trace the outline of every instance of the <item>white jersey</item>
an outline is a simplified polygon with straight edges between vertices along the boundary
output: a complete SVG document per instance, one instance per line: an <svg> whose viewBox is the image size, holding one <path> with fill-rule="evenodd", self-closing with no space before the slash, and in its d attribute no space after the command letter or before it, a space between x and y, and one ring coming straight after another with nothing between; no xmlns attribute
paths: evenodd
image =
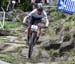
<svg viewBox="0 0 75 64"><path fill-rule="evenodd" d="M43 19L43 18L47 21L48 21L47 14L43 9L43 11L41 15L40 16L37 12L37 9L34 9L33 11L28 14L28 17L32 16L36 18L40 18Z"/></svg>

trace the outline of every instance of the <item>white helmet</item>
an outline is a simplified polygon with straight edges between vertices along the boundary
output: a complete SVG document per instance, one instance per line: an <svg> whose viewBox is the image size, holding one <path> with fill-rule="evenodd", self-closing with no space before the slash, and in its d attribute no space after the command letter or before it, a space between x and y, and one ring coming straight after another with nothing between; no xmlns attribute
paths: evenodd
<svg viewBox="0 0 75 64"><path fill-rule="evenodd" d="M42 11L43 10L43 6L42 3L38 3L37 6L37 10Z"/></svg>

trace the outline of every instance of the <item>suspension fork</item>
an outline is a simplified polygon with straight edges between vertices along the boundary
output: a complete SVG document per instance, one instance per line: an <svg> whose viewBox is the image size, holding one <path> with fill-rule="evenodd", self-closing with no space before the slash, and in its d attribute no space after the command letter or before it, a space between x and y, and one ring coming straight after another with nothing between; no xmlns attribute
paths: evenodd
<svg viewBox="0 0 75 64"><path fill-rule="evenodd" d="M29 39L32 33L31 29L31 25L29 28L28 26L27 38L28 39ZM40 26L37 32L37 38L38 40L41 34L41 29Z"/></svg>
<svg viewBox="0 0 75 64"><path fill-rule="evenodd" d="M28 40L30 38L31 34L31 27L28 27L27 38Z"/></svg>
<svg viewBox="0 0 75 64"><path fill-rule="evenodd" d="M37 38L39 38L41 34L41 29L40 26L37 32Z"/></svg>

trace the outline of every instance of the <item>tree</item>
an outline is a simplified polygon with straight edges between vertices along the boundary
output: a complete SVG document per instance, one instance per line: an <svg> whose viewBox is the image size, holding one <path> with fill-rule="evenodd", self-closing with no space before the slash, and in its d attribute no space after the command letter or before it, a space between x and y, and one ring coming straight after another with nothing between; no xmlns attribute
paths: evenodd
<svg viewBox="0 0 75 64"><path fill-rule="evenodd" d="M16 3L16 9L20 9L24 11L30 11L31 10L31 6L30 1L32 0L20 0L20 3ZM1 0L0 1L2 1L2 5L4 8L5 9L6 9L8 4L8 0Z"/></svg>
<svg viewBox="0 0 75 64"><path fill-rule="evenodd" d="M1 10L2 0L0 0L0 12Z"/></svg>
<svg viewBox="0 0 75 64"><path fill-rule="evenodd" d="M17 6L18 8L23 10L26 11L30 11L31 9L31 2L30 1L32 0L21 0L18 6L18 3Z"/></svg>

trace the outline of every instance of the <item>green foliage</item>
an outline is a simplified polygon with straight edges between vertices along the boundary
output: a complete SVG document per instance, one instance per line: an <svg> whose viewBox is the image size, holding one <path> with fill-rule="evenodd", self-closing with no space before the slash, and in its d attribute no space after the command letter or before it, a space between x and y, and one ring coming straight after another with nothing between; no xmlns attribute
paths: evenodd
<svg viewBox="0 0 75 64"><path fill-rule="evenodd" d="M17 7L25 11L31 10L31 5L30 1L32 0L21 0L21 2L18 6L17 4Z"/></svg>
<svg viewBox="0 0 75 64"><path fill-rule="evenodd" d="M54 7L55 8L50 8L51 14L50 12L50 16L54 18L55 22L57 20L63 19L61 18L65 18L65 17L63 12L59 12L57 9L57 6L56 8Z"/></svg>
<svg viewBox="0 0 75 64"><path fill-rule="evenodd" d="M7 43L9 40L8 39L0 38L0 44L5 43Z"/></svg>
<svg viewBox="0 0 75 64"><path fill-rule="evenodd" d="M27 11L31 10L31 6L30 1L32 0L21 0L21 2L16 4L16 8L23 9L21 10ZM2 0L2 5L5 10L8 4L8 0Z"/></svg>
<svg viewBox="0 0 75 64"><path fill-rule="evenodd" d="M16 60L11 54L7 53L5 54L4 54L1 56L0 57L1 60L12 63L16 61Z"/></svg>
<svg viewBox="0 0 75 64"><path fill-rule="evenodd" d="M21 24L18 22L5 22L4 29L21 29Z"/></svg>
<svg viewBox="0 0 75 64"><path fill-rule="evenodd" d="M64 22L66 23L62 26L65 28L70 27L68 28L72 28L75 27L75 22L73 21L69 22Z"/></svg>
<svg viewBox="0 0 75 64"><path fill-rule="evenodd" d="M5 10L6 6L7 8L8 0L2 0L2 5Z"/></svg>

